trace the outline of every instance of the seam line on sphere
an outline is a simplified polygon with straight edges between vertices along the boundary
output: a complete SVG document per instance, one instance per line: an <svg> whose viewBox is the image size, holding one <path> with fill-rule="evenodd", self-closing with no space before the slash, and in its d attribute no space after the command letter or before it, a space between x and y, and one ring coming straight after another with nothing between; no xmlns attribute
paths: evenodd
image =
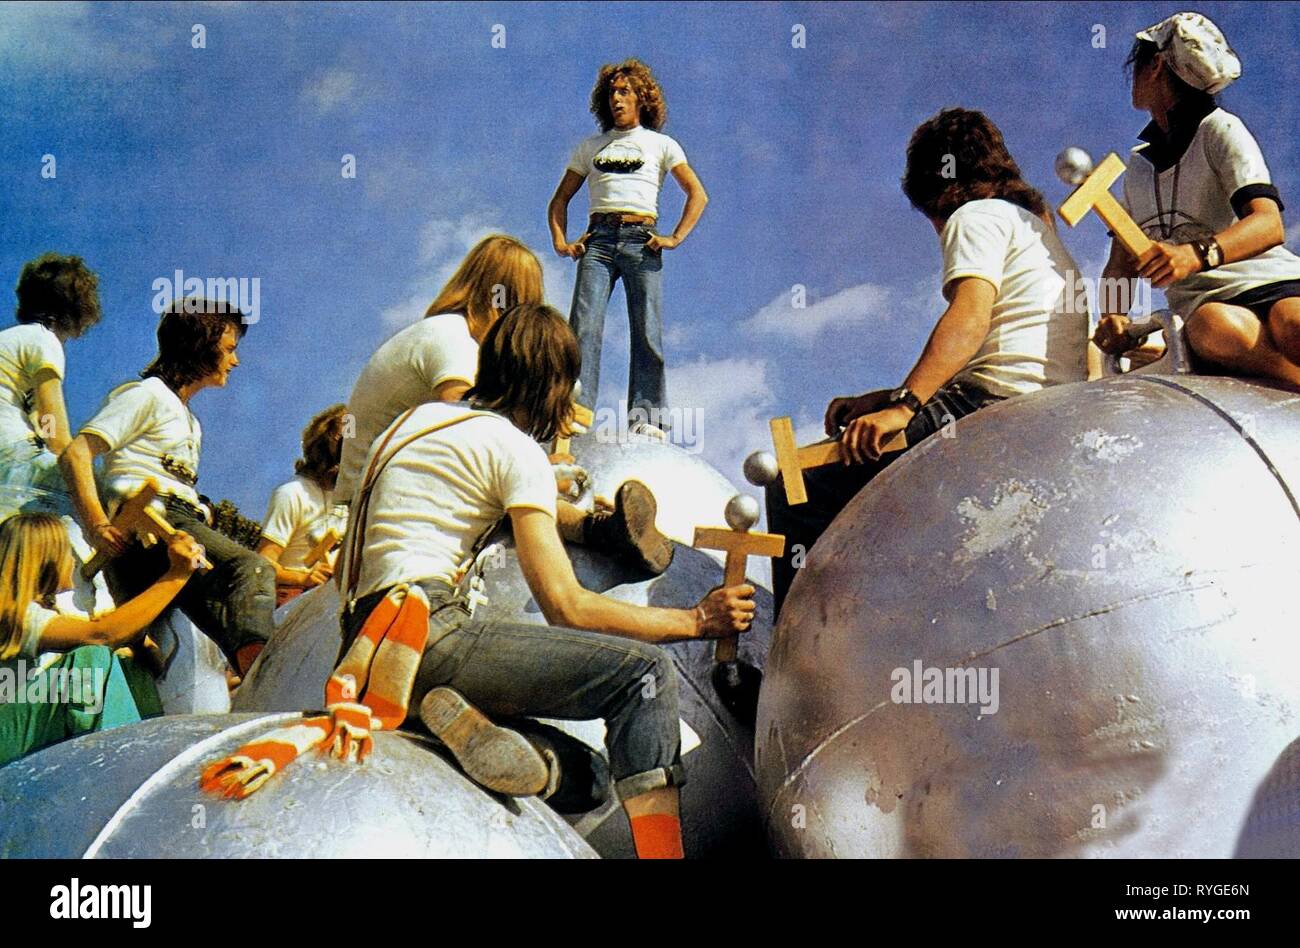
<svg viewBox="0 0 1300 948"><path fill-rule="evenodd" d="M1298 520L1300 520L1300 503L1261 445L1257 442L1231 414L1203 395L1170 379L1147 376L1139 380L1173 389L1189 396L1204 405L1228 423L1256 453L1279 485L1290 503Z"/></svg>
<svg viewBox="0 0 1300 948"><path fill-rule="evenodd" d="M183 750L148 777L116 810L84 853L82 859L98 858L100 849L107 843L135 805L157 786L179 769L193 767L194 758L209 753L212 745L223 743L226 738L265 728L271 724L278 724L305 717L302 712L278 712L267 715L260 715L250 721L228 728L223 729Z"/></svg>

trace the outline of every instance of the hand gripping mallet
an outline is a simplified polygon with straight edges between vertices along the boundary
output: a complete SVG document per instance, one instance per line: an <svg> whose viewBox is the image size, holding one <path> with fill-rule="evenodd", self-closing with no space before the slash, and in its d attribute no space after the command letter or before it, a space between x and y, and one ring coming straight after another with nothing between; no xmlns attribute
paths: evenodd
<svg viewBox="0 0 1300 948"><path fill-rule="evenodd" d="M744 584L748 556L780 557L784 551L785 537L780 535L748 532L759 519L760 511L757 501L750 496L737 494L728 503L723 514L729 529L713 527L696 527L693 548L726 551L723 585L729 587ZM752 724L756 717L758 687L761 683L761 672L737 658L738 636L717 639L714 652L715 666L712 676L714 687L724 705L739 719Z"/></svg>

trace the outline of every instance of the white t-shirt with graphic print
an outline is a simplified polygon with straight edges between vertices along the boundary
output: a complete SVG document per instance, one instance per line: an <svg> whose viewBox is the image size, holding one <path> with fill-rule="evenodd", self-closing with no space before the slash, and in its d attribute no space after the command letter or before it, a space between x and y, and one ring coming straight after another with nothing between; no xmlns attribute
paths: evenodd
<svg viewBox="0 0 1300 948"><path fill-rule="evenodd" d="M658 218L658 199L664 176L678 165L688 162L683 149L673 138L655 131L638 126L628 130L615 129L584 139L572 153L567 169L584 177L588 183L590 213L631 213Z"/></svg>
<svg viewBox="0 0 1300 948"><path fill-rule="evenodd" d="M304 569L308 555L332 526L341 536L345 526L333 513L333 492L325 490L315 481L298 474L293 479L273 489L260 536L284 548L278 563L287 569Z"/></svg>
<svg viewBox="0 0 1300 948"><path fill-rule="evenodd" d="M1124 182L1122 202L1140 228L1152 239L1181 245L1218 234L1238 220L1230 199L1242 188L1253 184L1272 184L1270 174L1256 140L1238 117L1219 108L1205 116L1182 157L1175 165L1157 175L1151 162L1141 156L1146 144L1133 148ZM1204 302L1227 300L1257 287L1282 281L1300 280L1300 258L1280 245L1254 257L1192 275L1165 289L1170 307L1186 319Z"/></svg>
<svg viewBox="0 0 1300 948"><path fill-rule="evenodd" d="M39 324L22 324L0 331L0 446L20 441L33 441L35 430L31 416L34 409L33 395L39 373L46 372L60 379L64 378L66 367L63 347L57 336L48 328Z"/></svg>
<svg viewBox="0 0 1300 948"><path fill-rule="evenodd" d="M1089 316L1085 307L1075 306L1074 291L1080 276L1077 266L1052 227L1028 210L1000 198L969 201L951 215L940 236L943 253L942 287L948 296L951 282L964 277L980 277L997 289L988 334L976 354L953 380L972 382L994 396L1007 397L1029 393L1053 385L1085 380Z"/></svg>
<svg viewBox="0 0 1300 948"><path fill-rule="evenodd" d="M485 412L418 439L397 452L378 477L371 495L356 598L398 583L434 578L451 583L483 534L512 508L533 508L555 517L556 503L555 478L546 453L540 445L501 416ZM396 430L387 451L420 430L471 412L465 403L436 403L421 405ZM344 587L350 570L346 555L347 541L335 574ZM358 511L354 510L349 530L356 530Z"/></svg>
<svg viewBox="0 0 1300 948"><path fill-rule="evenodd" d="M465 318L459 314L449 313L426 317L397 333L379 347L366 364L349 397L347 410L352 422L352 432L345 434L334 495L340 504L349 504L364 475L364 461L373 442L406 410L432 400L436 389L445 382L456 381L472 384L477 373L478 347L470 333Z"/></svg>
<svg viewBox="0 0 1300 948"><path fill-rule="evenodd" d="M176 394L158 376L123 384L110 393L98 413L82 427L81 433L94 433L110 448L103 456L101 483L110 518L122 500L139 489L148 478L156 478L162 494L171 494L197 507L201 504L194 487L197 477L202 436L199 421Z"/></svg>

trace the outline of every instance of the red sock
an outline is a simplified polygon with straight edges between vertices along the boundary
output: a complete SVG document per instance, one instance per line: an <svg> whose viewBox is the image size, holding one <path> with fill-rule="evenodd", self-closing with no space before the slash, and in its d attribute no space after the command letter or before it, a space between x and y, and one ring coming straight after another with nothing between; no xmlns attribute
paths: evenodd
<svg viewBox="0 0 1300 948"><path fill-rule="evenodd" d="M245 675L257 657L262 652L265 643L251 643L238 649L236 653L236 662L238 666L237 671L241 678Z"/></svg>
<svg viewBox="0 0 1300 948"><path fill-rule="evenodd" d="M630 826L638 859L684 859L680 822L678 817L670 814L649 814L630 818Z"/></svg>

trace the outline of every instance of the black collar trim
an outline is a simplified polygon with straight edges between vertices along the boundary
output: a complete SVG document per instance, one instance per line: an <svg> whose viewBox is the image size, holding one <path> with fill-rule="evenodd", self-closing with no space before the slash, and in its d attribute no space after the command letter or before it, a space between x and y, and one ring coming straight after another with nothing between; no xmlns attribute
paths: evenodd
<svg viewBox="0 0 1300 948"><path fill-rule="evenodd" d="M1149 161L1157 172L1163 172L1177 163L1186 152L1204 119L1219 107L1214 102L1193 102L1176 107L1169 112L1169 133L1163 132L1154 120L1148 123L1137 137L1147 144L1138 147L1135 152Z"/></svg>

